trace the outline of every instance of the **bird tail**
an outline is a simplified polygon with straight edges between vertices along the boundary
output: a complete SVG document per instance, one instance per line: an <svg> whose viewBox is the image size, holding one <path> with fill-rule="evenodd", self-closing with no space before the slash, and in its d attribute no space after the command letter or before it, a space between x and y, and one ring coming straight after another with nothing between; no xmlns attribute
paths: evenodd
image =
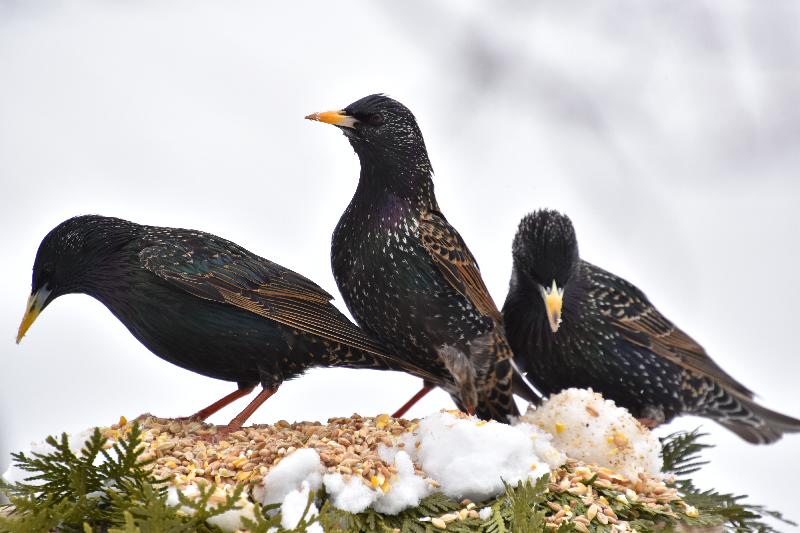
<svg viewBox="0 0 800 533"><path fill-rule="evenodd" d="M476 387L476 372L468 356L464 352L446 344L438 350L439 357L453 378L458 390L458 396L460 400L459 406L469 409L474 409L478 401L478 395Z"/></svg>
<svg viewBox="0 0 800 533"><path fill-rule="evenodd" d="M512 383L512 388L514 393L520 396L527 401L536 405L540 404L544 396L528 379L523 371L519 368L514 359L509 359L513 370Z"/></svg>
<svg viewBox="0 0 800 533"><path fill-rule="evenodd" d="M709 416L727 429L733 432L744 440L753 444L767 444L772 443L780 439L784 433L800 433L800 420L777 412L757 404L754 400L738 395L734 395L723 389L718 391L716 397L713 402L707 402L702 412L697 414Z"/></svg>
<svg viewBox="0 0 800 533"><path fill-rule="evenodd" d="M513 387L513 371L509 364L510 359L499 361L495 367L495 373L493 385L482 390L480 395L475 414L483 420L494 420L504 423L509 423L513 417L518 417L520 413L514 400Z"/></svg>
<svg viewBox="0 0 800 533"><path fill-rule="evenodd" d="M745 416L730 417L726 419L716 419L720 424L748 442L755 444L767 444L772 443L780 439L784 433L800 433L800 420L771 410L759 405L752 401L738 399L742 409L746 412Z"/></svg>

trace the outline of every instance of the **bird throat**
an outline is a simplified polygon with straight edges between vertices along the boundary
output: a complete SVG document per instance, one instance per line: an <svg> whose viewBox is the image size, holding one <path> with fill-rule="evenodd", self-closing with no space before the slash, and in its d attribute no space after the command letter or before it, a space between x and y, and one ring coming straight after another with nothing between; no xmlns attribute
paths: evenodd
<svg viewBox="0 0 800 533"><path fill-rule="evenodd" d="M429 164L406 166L385 162L377 164L372 161L363 161L358 186L353 201L362 204L361 209L365 211L382 211L392 207L399 208L403 205L413 211L421 212L437 208L433 183L431 177L432 173Z"/></svg>

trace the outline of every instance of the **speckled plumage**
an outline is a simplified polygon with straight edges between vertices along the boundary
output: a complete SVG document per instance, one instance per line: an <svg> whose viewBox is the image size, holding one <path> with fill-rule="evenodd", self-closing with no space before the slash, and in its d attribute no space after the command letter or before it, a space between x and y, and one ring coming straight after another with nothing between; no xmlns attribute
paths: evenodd
<svg viewBox="0 0 800 533"><path fill-rule="evenodd" d="M571 220L556 211L541 210L523 217L513 244L513 268L509 292L503 310L506 332L519 365L528 371L527 377L547 395L569 387L590 387L628 409L637 417L663 422L682 414L693 414L713 419L749 442L766 443L779 439L784 432L800 432L800 421L757 405L753 400L753 393L721 369L695 341L661 315L640 290L625 280L579 258L577 242ZM549 287L554 280L563 290L562 322L555 333L550 329L541 287Z"/></svg>
<svg viewBox="0 0 800 533"><path fill-rule="evenodd" d="M385 348L353 324L330 303L332 297L309 279L250 252L230 241L200 231L140 225L120 219L97 216L81 216L64 221L47 235L40 246L33 269L33 294L45 286L50 292L44 307L60 295L83 292L102 302L151 352L178 366L209 377L238 383L241 390L249 390L258 384L272 390L312 366L331 366L401 370L411 365L386 353Z"/></svg>
<svg viewBox="0 0 800 533"><path fill-rule="evenodd" d="M502 332L500 315L481 278L478 266L460 235L447 221L438 206L431 177L433 172L421 132L412 113L403 105L383 95L371 95L349 105L335 116L347 118L347 125L339 125L360 159L361 172L357 190L334 231L332 242L332 267L337 284L351 313L365 330L398 353L403 353L416 365L427 369L438 378L429 381L447 390L461 406L474 406L479 416L501 420L517 412L511 391L512 384L511 351ZM324 121L319 114L308 117Z"/></svg>

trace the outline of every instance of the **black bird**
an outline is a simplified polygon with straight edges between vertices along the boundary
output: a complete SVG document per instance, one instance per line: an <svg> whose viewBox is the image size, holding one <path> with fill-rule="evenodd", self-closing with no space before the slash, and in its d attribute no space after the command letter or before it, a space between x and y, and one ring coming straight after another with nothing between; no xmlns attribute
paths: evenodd
<svg viewBox="0 0 800 533"><path fill-rule="evenodd" d="M204 419L260 384L264 389L223 431L236 430L285 380L294 378L313 366L388 369L404 369L413 365L385 353L384 348L347 319L330 303L332 297L310 280L220 237L194 230L141 225L121 219L90 215L72 218L56 226L41 242L33 267L32 292L17 336L18 343L41 311L62 294L83 293L100 300L151 352L178 366L209 377L238 383L238 390L196 413L195 418Z"/></svg>
<svg viewBox="0 0 800 533"><path fill-rule="evenodd" d="M506 332L519 365L528 371L527 377L545 394L552 394L569 387L592 388L625 408L652 427L684 413L710 418L752 444L776 442L784 433L800 431L800 421L762 407L753 401L753 393L718 366L696 342L662 315L639 289L627 281L580 258L573 225L567 216L552 210L541 210L523 217L513 243L513 267L509 293L503 308Z"/></svg>
<svg viewBox="0 0 800 533"><path fill-rule="evenodd" d="M406 354L414 365L424 368L436 376L409 404L419 398L432 385L440 386L450 393L462 408L475 408L478 416L506 421L508 415L518 413L512 394L512 354L501 327L501 316L482 279L478 265L461 236L442 214L434 194L433 171L421 132L412 113L402 104L384 95L376 94L361 99L338 111L316 113L305 117L337 126L346 136L360 160L361 172L357 190L333 233L331 256L334 276L348 308L364 330L396 352ZM514 379L514 384L527 399L537 401L537 397Z"/></svg>

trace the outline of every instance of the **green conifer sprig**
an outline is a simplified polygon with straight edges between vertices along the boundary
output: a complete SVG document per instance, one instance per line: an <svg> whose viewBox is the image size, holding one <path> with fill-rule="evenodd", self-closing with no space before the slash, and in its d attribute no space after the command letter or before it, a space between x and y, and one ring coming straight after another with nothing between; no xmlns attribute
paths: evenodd
<svg viewBox="0 0 800 533"><path fill-rule="evenodd" d="M699 489L688 476L700 470L708 461L701 460L700 456L703 451L715 447L699 441L708 434L702 433L699 428L692 431L677 432L660 439L662 445L663 471L676 476L675 485L686 503L694 506L701 510L701 515L716 515L723 518L725 526L730 531L741 532L782 533L763 521L763 516L769 516L789 526L797 527L798 524L784 517L780 512L768 509L763 506L745 502L746 496Z"/></svg>

